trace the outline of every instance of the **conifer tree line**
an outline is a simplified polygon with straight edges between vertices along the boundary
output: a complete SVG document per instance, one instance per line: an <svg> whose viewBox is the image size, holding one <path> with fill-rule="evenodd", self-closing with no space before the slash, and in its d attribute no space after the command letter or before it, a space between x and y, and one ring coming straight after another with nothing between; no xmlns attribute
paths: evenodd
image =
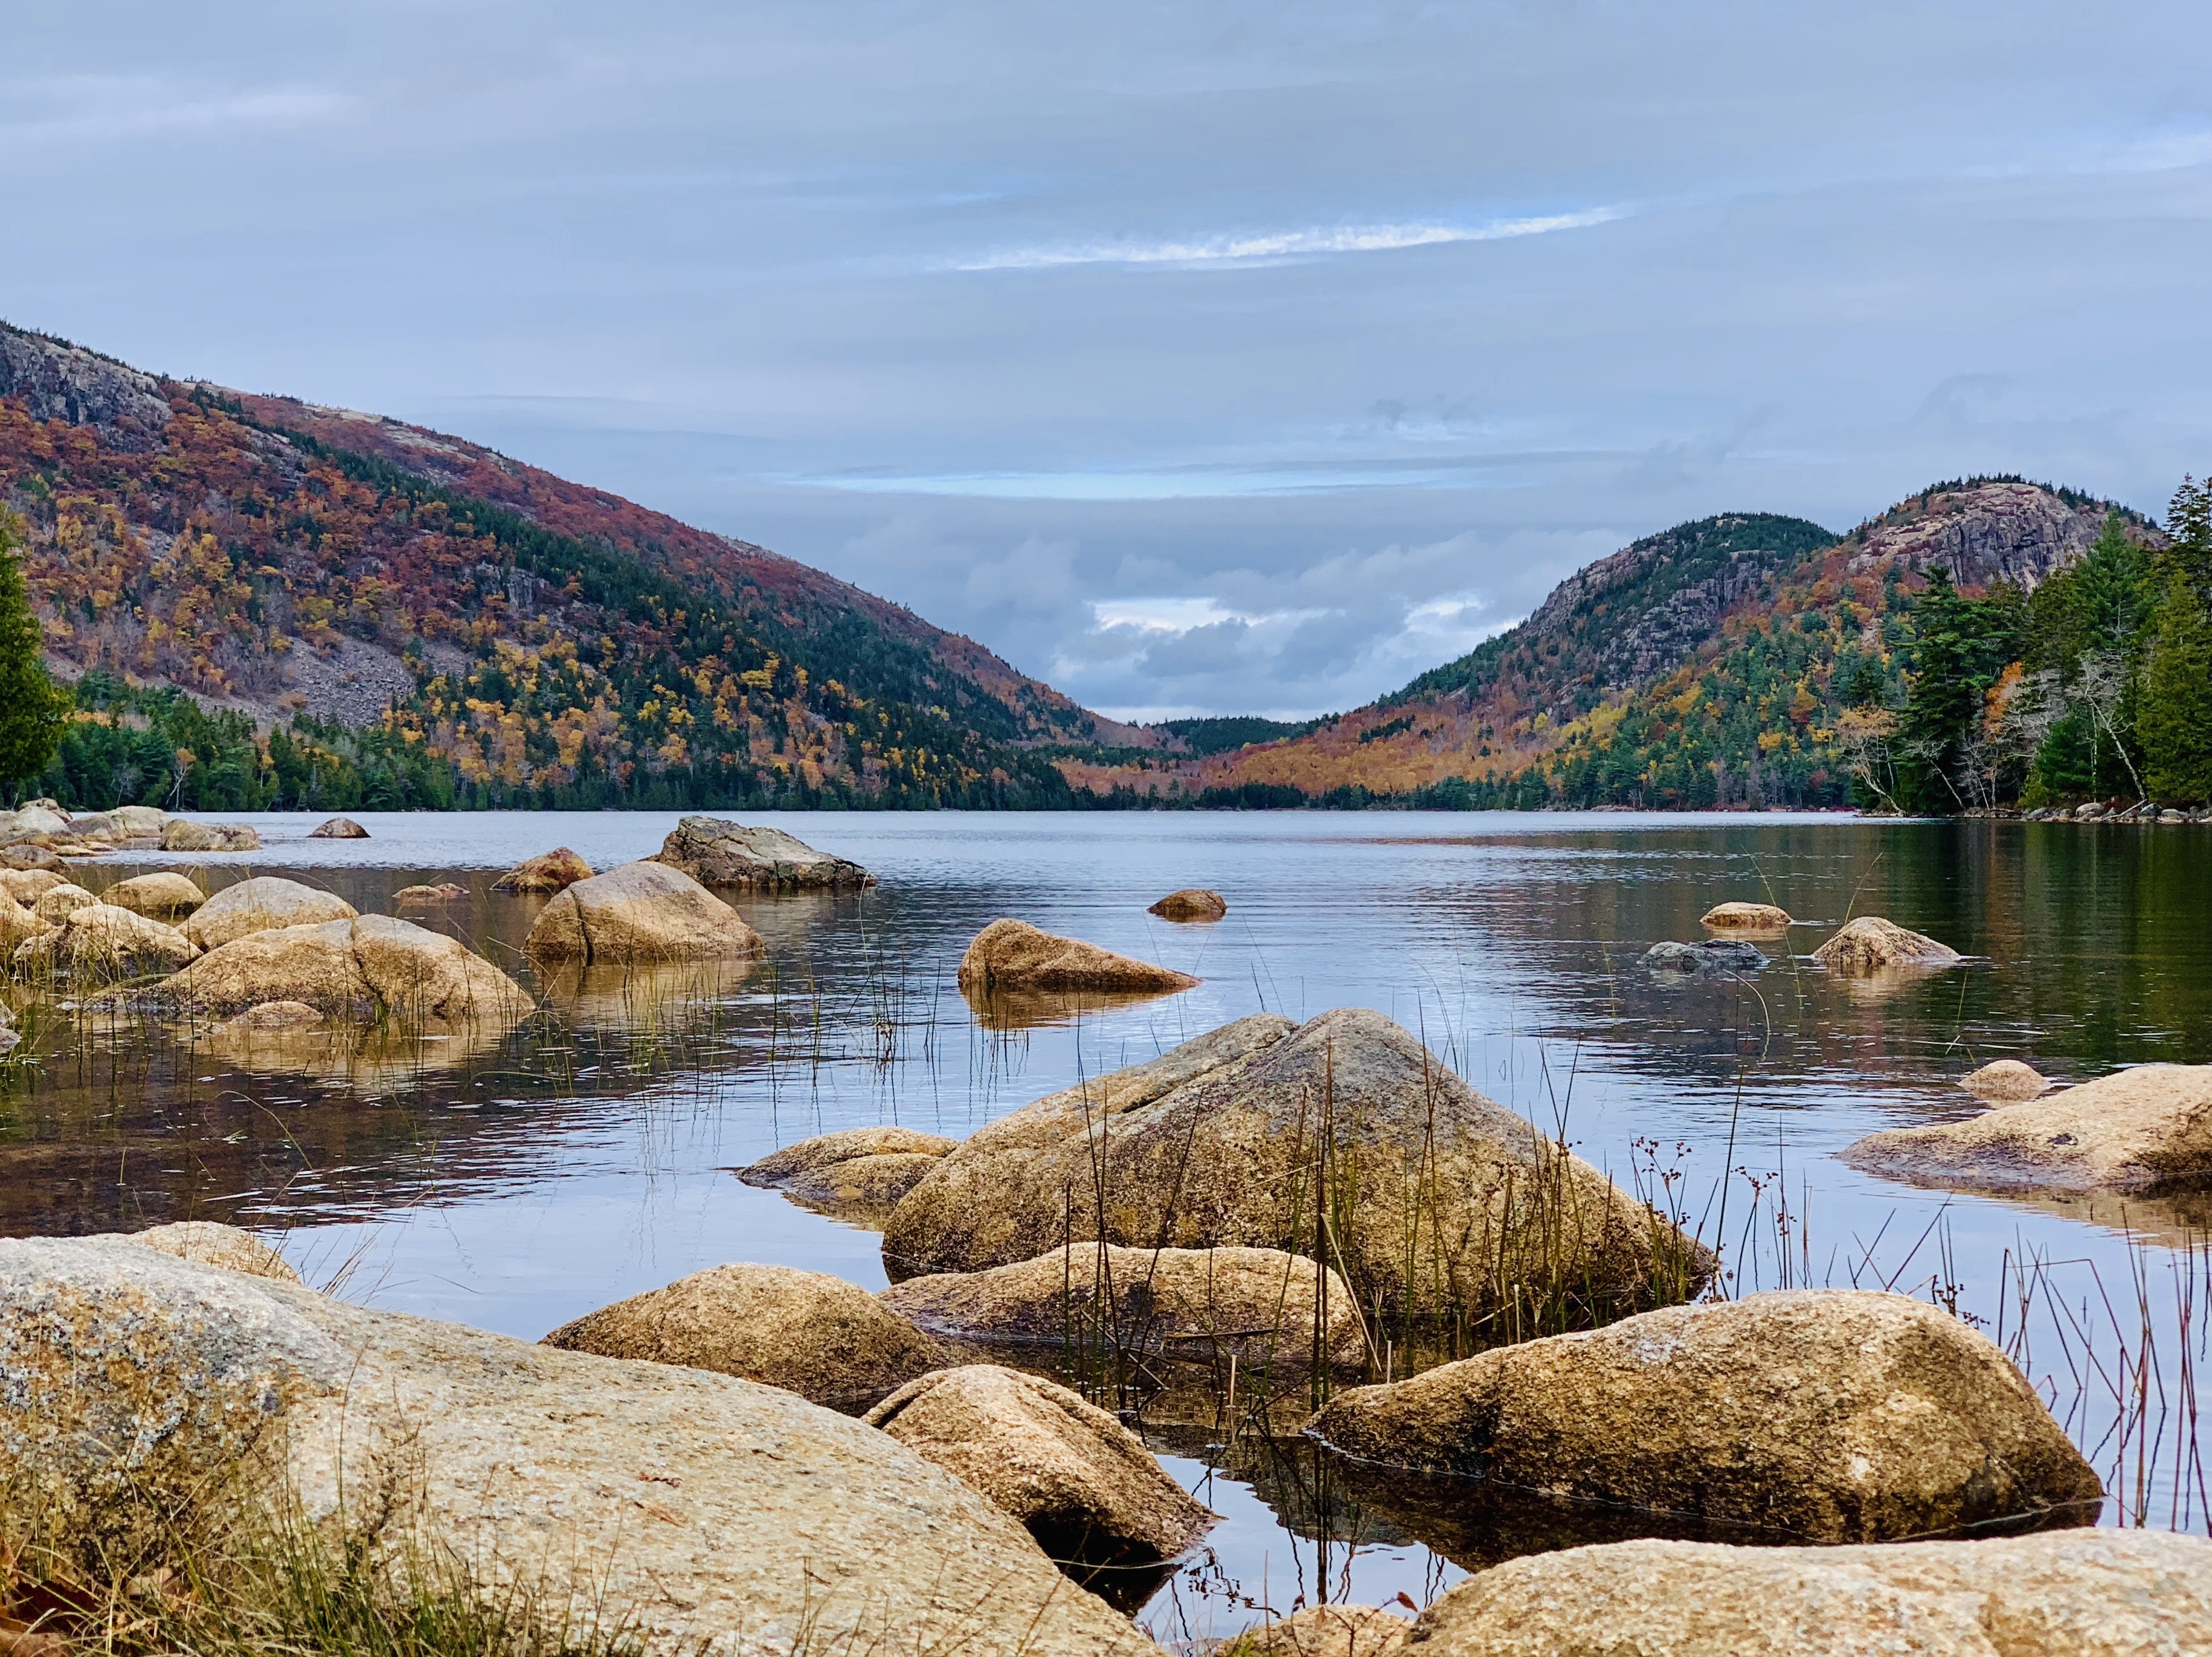
<svg viewBox="0 0 2212 1657"><path fill-rule="evenodd" d="M2107 799L2185 807L2212 803L2212 484L2185 479L2171 502L2165 546L2151 547L2115 512L2084 556L2031 591L2001 583L1973 598L1960 593L1940 566L1911 609L1911 638L1900 697L1894 680L1869 664L1847 687L1838 729L1863 804L1878 809L1941 815Z"/></svg>

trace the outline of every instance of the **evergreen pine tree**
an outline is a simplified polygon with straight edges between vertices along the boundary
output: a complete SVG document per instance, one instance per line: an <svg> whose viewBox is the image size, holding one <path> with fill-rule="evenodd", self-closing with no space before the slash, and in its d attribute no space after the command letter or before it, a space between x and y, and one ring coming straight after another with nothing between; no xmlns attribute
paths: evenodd
<svg viewBox="0 0 2212 1657"><path fill-rule="evenodd" d="M69 701L66 693L52 683L43 665L43 630L30 604L19 559L20 519L0 509L0 792L11 793L45 770L54 756Z"/></svg>
<svg viewBox="0 0 2212 1657"><path fill-rule="evenodd" d="M2203 592L2184 561L2175 560L2169 572L2166 594L2157 610L2141 683L2136 723L2145 759L2145 786L2151 798L2166 803L2201 803L2212 798L2212 622Z"/></svg>

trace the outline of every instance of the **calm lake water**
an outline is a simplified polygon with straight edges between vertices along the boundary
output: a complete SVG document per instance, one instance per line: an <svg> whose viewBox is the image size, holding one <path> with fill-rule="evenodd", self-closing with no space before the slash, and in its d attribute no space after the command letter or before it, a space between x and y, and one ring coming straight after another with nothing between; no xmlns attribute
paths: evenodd
<svg viewBox="0 0 2212 1657"><path fill-rule="evenodd" d="M35 1061L0 1070L0 1229L12 1234L98 1232L197 1216L285 1234L288 1255L351 1298L532 1338L584 1312L725 1260L779 1262L883 1285L877 1237L741 1185L728 1171L795 1138L890 1121L957 1136L1031 1099L1261 1009L1305 1018L1340 1005L1376 1007L1418 1031L1455 1068L1622 1180L1662 1181L1729 1254L1734 1292L1781 1284L1887 1285L1952 1303L2012 1348L2115 1490L2106 1520L2204 1529L2203 1480L2182 1344L2203 1377L2209 1277L2188 1243L2212 1218L2212 1199L2069 1205L1921 1190L1853 1172L1833 1154L1866 1132L1972 1114L1956 1079L1994 1057L2017 1056L2066 1081L2148 1060L2212 1062L2212 828L1875 822L1813 816L1300 814L804 815L772 821L878 873L881 889L860 898L740 902L769 949L750 968L659 986L537 984L519 951L540 901L490 893L500 870L561 844L603 867L655 851L675 817L653 814L366 815L368 841L307 841L308 816L258 816L264 851L202 859L113 859L78 875L89 886L152 867L204 866L215 882L284 871L381 911L402 885L453 879L468 897L410 917L462 936L541 993L550 1019L485 1053L412 1042L317 1058L308 1069L157 1043L46 1010L23 1015ZM1163 1639L1219 1635L1302 1599L1425 1600L1488 1556L1417 1508L1336 1489L1295 1448L1209 1472L1206 1444L1161 1433L1167 1464L1224 1517L1204 1553L1144 1613ZM980 1024L952 983L966 941L1000 915L1014 915L1202 976L1187 994L1009 1029ZM1807 921L1750 980L1662 984L1636 964L1652 941L1698 938L1702 911L1725 898L1774 901ZM1963 967L1879 986L1830 979L1803 957L1848 913L1884 914L1970 954ZM1188 884L1217 888L1231 906L1221 925L1176 927L1144 913L1158 895Z"/></svg>

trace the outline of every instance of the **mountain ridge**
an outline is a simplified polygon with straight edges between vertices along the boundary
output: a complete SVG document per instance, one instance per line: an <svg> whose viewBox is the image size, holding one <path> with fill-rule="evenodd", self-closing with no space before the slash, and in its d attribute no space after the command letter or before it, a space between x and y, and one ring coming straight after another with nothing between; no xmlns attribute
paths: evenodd
<svg viewBox="0 0 2212 1657"><path fill-rule="evenodd" d="M969 640L807 565L534 468L465 440L380 416L150 374L71 343L0 323L0 496L27 524L26 571L63 676L100 671L127 683L174 687L266 725L291 716L357 729L347 741L448 766L469 803L1068 804L1065 781L1036 751L1041 743L1157 741L1089 711Z"/></svg>

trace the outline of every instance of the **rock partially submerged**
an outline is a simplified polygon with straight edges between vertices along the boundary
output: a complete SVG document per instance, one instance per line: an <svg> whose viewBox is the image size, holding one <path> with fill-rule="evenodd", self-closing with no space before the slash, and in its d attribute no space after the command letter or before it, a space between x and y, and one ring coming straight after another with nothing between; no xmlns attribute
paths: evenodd
<svg viewBox="0 0 2212 1657"><path fill-rule="evenodd" d="M875 886L875 877L860 865L817 851L781 829L702 816L685 816L666 838L656 860L683 871L706 886L760 891L858 891Z"/></svg>
<svg viewBox="0 0 2212 1657"><path fill-rule="evenodd" d="M392 917L375 915L254 931L210 950L168 979L132 996L137 1005L222 1018L271 1002L301 1002L335 1018L366 1023L382 1016L410 1022L431 1018L505 1027L535 1010L528 996L513 980L452 938Z"/></svg>
<svg viewBox="0 0 2212 1657"><path fill-rule="evenodd" d="M1834 1547L1749 1547L1644 1539L1534 1555L1493 1567L1459 1585L1420 1616L1409 1648L1426 1657L1565 1657L1565 1654L1634 1654L1634 1657L1864 1657L1878 1652L1914 1657L2182 1657L2212 1648L2212 1543L2197 1536L2100 1528L2004 1539Z"/></svg>
<svg viewBox="0 0 2212 1657"><path fill-rule="evenodd" d="M1049 933L1018 920L1004 919L992 922L971 941L958 966L957 980L962 989L985 995L995 991L1078 991L1165 992L1192 988L1202 980L1190 975L1115 953L1095 944Z"/></svg>
<svg viewBox="0 0 2212 1657"><path fill-rule="evenodd" d="M69 909L58 924L19 945L11 960L18 973L52 972L81 980L105 983L177 971L200 956L200 949L178 930L122 907L96 902Z"/></svg>
<svg viewBox="0 0 2212 1657"><path fill-rule="evenodd" d="M343 816L336 816L325 821L309 832L308 838L357 840L370 838L368 831L356 821Z"/></svg>
<svg viewBox="0 0 2212 1657"><path fill-rule="evenodd" d="M1164 897L1149 907L1148 913L1170 921L1181 923L1202 923L1217 922L1226 917L1227 905L1221 895L1208 889L1182 889Z"/></svg>
<svg viewBox="0 0 2212 1657"><path fill-rule="evenodd" d="M207 894L190 878L174 871L162 871L134 877L112 884L100 895L102 901L157 920L172 922L198 909L207 901Z"/></svg>
<svg viewBox="0 0 2212 1657"><path fill-rule="evenodd" d="M316 1027L323 1023L323 1015L315 1007L296 1000L277 1000L259 1003L231 1017L222 1028L233 1031L293 1031Z"/></svg>
<svg viewBox="0 0 2212 1657"><path fill-rule="evenodd" d="M1310 1421L1306 1431L1336 1451L1370 1462L1470 1477L1574 1498L1762 1527L1821 1541L1881 1541L2056 1513L2069 1522L2092 1522L2102 1494L2098 1478L2029 1385L1994 1344L1945 1311L1898 1294L1800 1290L1754 1295L1741 1301L1662 1308L1595 1331L1505 1346L1398 1382L1342 1392Z"/></svg>
<svg viewBox="0 0 2212 1657"><path fill-rule="evenodd" d="M885 1214L958 1142L946 1138L894 1126L845 1130L807 1139L783 1148L737 1172L746 1185L782 1191L800 1203L845 1211Z"/></svg>
<svg viewBox="0 0 2212 1657"><path fill-rule="evenodd" d="M1966 1092L1991 1103L2019 1102L2037 1098L2050 1089L2051 1083L2026 1062L2010 1059L1990 1061L1963 1078L1959 1084Z"/></svg>
<svg viewBox="0 0 2212 1657"><path fill-rule="evenodd" d="M1773 904L1745 901L1726 901L1711 907L1701 918L1701 925L1716 931L1765 937L1784 937L1796 922L1787 911Z"/></svg>
<svg viewBox="0 0 2212 1657"><path fill-rule="evenodd" d="M1842 1157L1855 1167L1923 1184L2002 1190L2148 1192L2212 1181L2212 1065L2148 1065L2020 1102L2002 1104L1966 1120L1873 1133L1846 1147Z"/></svg>
<svg viewBox="0 0 2212 1657"><path fill-rule="evenodd" d="M357 910L334 894L295 881L275 877L256 877L224 888L210 898L183 923L180 930L204 949L214 950L254 932L356 918Z"/></svg>
<svg viewBox="0 0 2212 1657"><path fill-rule="evenodd" d="M159 1225L127 1235L130 1241L183 1260L249 1276L297 1284L302 1282L296 1270L275 1249L247 1230L210 1221L184 1221Z"/></svg>
<svg viewBox="0 0 2212 1657"><path fill-rule="evenodd" d="M1933 939L1878 917L1863 916L1854 919L1814 951L1814 958L1834 972L1863 973L1901 968L1945 966L1964 959L1960 953Z"/></svg>
<svg viewBox="0 0 2212 1657"><path fill-rule="evenodd" d="M1365 1353L1362 1327L1350 1292L1340 1278L1307 1258L1264 1248L1139 1249L1091 1243L1069 1246L1036 1259L973 1273L928 1275L894 1284L880 1294L883 1302L933 1334L959 1339L1018 1344L1060 1345L1077 1333L1092 1337L1109 1329L1118 1344L1133 1352L1198 1359L1237 1356L1248 1366L1273 1360L1303 1367L1312 1363L1318 1326L1323 1363L1358 1363Z"/></svg>
<svg viewBox="0 0 2212 1657"><path fill-rule="evenodd" d="M1135 1248L1250 1247L1312 1253L1317 1180L1357 1178L1358 1201L1328 1246L1361 1305L1425 1311L1452 1304L1479 1314L1513 1294L1557 1293L1564 1312L1599 1314L1694 1292L1711 1269L1711 1255L1510 1110L1477 1093L1400 1027L1374 1011L1343 1008L1300 1026L1270 1014L1243 1018L1140 1064L1040 1100L981 1127L928 1172L897 1205L885 1228L884 1261L893 1278L980 1270L1036 1258L1073 1241L1104 1241Z"/></svg>
<svg viewBox="0 0 2212 1657"><path fill-rule="evenodd" d="M824 1406L857 1415L902 1386L951 1361L946 1349L863 1289L835 1276L769 1265L738 1264L719 1266L588 1314L546 1335L544 1344L565 1350L696 1368L783 1388Z"/></svg>
<svg viewBox="0 0 2212 1657"><path fill-rule="evenodd" d="M1644 969L1660 976L1725 977L1760 970L1768 963L1767 957L1752 944L1736 938L1717 938L1692 944L1665 940L1652 945L1639 960Z"/></svg>
<svg viewBox="0 0 2212 1657"><path fill-rule="evenodd" d="M226 1529L296 1522L381 1573L428 1558L457 1562L455 1589L538 1622L550 1649L618 1633L646 1657L762 1657L805 1649L860 1651L894 1636L902 1649L958 1651L965 1657L1158 1657L1123 1618L1066 1582L1024 1530L971 1489L886 1435L781 1391L692 1369L590 1357L431 1320L349 1306L303 1289L176 1260L124 1238L0 1241L0 1498L40 1515L52 1545L143 1570Z"/></svg>
<svg viewBox="0 0 2212 1657"><path fill-rule="evenodd" d="M393 895L393 902L398 907L428 907L463 899L468 895L466 889L453 882L435 884L417 884L400 889Z"/></svg>
<svg viewBox="0 0 2212 1657"><path fill-rule="evenodd" d="M1231 1639L1221 1647L1216 1657L1395 1657L1406 1646L1413 1624L1408 1619L1377 1607L1352 1605L1325 1605L1309 1607L1291 1616Z"/></svg>
<svg viewBox="0 0 2212 1657"><path fill-rule="evenodd" d="M1074 1566L1142 1566L1173 1560L1202 1535L1214 1517L1163 1470L1150 1451L1112 1416L1048 1380L995 1365L968 1365L926 1375L889 1396L863 1419L966 1483L1024 1525L1050 1558Z"/></svg>
<svg viewBox="0 0 2212 1657"><path fill-rule="evenodd" d="M494 883L494 891L527 895L551 895L592 877L592 866L571 848L561 847L525 860L510 870Z"/></svg>
<svg viewBox="0 0 2212 1657"><path fill-rule="evenodd" d="M574 883L556 895L538 915L526 944L530 955L554 962L651 963L728 958L753 953L762 947L758 934L729 906L681 871L654 861L635 862Z"/></svg>

